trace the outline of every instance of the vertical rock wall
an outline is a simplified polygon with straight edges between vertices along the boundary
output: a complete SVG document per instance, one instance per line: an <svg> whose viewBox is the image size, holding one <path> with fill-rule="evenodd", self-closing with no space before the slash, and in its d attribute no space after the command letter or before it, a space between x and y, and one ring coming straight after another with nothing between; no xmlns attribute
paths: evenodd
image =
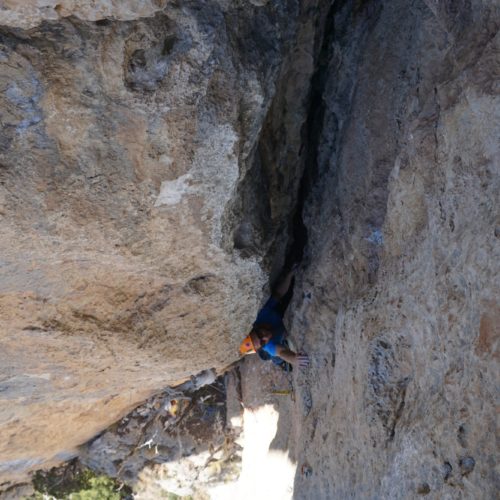
<svg viewBox="0 0 500 500"><path fill-rule="evenodd" d="M246 245L244 210L237 200L251 169L254 185L267 185L266 171L254 166L263 123L280 82L283 59L291 59L301 45L308 51L321 20L315 3L223 1L202 2L11 2L0 11L0 176L0 369L0 475L6 480L22 476L28 469L71 456L75 447L102 430L156 390L206 368L227 366L238 358L237 349L256 313L273 259L265 258L273 246L286 247L287 230L274 216L263 241ZM306 102L308 76L314 68L307 57L294 70L303 77L297 96ZM263 207L272 203L274 186L257 194ZM295 202L291 191L280 213L288 212Z"/></svg>
<svg viewBox="0 0 500 500"><path fill-rule="evenodd" d="M498 313L499 73L499 4L484 0L355 0L282 2L220 0L207 2L12 2L0 12L0 225L3 237L0 241L0 474L3 481L19 478L29 470L72 455L75 446L93 436L158 388L209 367L223 367L235 360L238 343L252 321L267 281L288 258L304 256L287 322L296 346L310 353L312 364L307 374L296 373L297 403L281 420L280 445L287 441L293 458L313 472L295 477L296 498L410 498L427 493L436 498L490 498L496 490L494 397L498 381Z"/></svg>
<svg viewBox="0 0 500 500"><path fill-rule="evenodd" d="M296 344L313 358L309 372L295 376L301 403L294 408L295 431L288 442L299 465L308 463L313 475L296 474L295 498L412 498L428 494L432 498L492 498L498 490L495 403L498 389L499 253L499 226L500 104L498 83L500 74L499 3L404 0L391 2L336 2L331 12L329 38L325 39L323 54L328 62L315 75L316 102L313 141L308 142L312 181L303 215L308 232L307 261L295 294L288 322Z"/></svg>

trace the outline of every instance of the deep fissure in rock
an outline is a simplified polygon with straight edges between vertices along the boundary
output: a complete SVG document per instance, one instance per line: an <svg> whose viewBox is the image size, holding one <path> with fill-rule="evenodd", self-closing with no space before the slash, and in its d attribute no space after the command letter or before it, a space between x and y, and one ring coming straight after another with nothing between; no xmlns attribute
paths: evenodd
<svg viewBox="0 0 500 500"><path fill-rule="evenodd" d="M282 68L282 77L265 120L253 155L249 157L251 165L239 185L235 205L232 210L239 213L239 224L232 230L234 247L244 257L260 255L273 280L283 267L288 268L295 262L302 261L308 238L307 229L302 218L305 203L317 178L318 160L318 145L323 128L324 103L323 96L334 29L334 15L344 5L331 2L329 6L317 7L315 11L315 29L312 51L314 55L314 71L308 80L304 82L302 92L306 92L305 103L287 102L285 96L297 84L291 79L287 79L287 67ZM286 116L295 113L304 119L295 138L292 125L285 121ZM293 141L297 142L295 154L291 155L289 151L294 151ZM287 63L292 66L296 61L292 60ZM318 12L324 12L320 18Z"/></svg>
<svg viewBox="0 0 500 500"><path fill-rule="evenodd" d="M297 196L297 200L292 217L292 224L290 232L290 239L287 251L286 262L286 267L290 266L293 262L302 261L308 238L308 231L303 219L304 204L311 192L312 187L317 178L318 164L318 146L323 128L323 121L325 110L323 98L328 67L328 63L334 32L334 16L338 9L337 2L333 2L329 9L326 19L323 37L320 44L320 48L316 64L316 68L311 80L309 103L306 121L303 126L302 133L302 144L299 153L303 158L304 166Z"/></svg>

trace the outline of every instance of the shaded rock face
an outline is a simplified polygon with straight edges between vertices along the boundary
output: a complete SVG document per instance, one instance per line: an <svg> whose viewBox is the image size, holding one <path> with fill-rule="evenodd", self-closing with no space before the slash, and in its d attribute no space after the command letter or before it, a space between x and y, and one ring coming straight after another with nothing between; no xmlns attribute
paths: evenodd
<svg viewBox="0 0 500 500"><path fill-rule="evenodd" d="M226 395L224 379L235 375L229 374L193 391L189 381L174 389L170 388L164 393L155 396L126 416L94 440L79 449L79 461L93 470L132 485L137 498L161 498L161 487L154 482L161 483L164 490L179 495L192 495L198 490L233 480L238 477L241 467L241 448L236 441L241 430L232 428L226 407Z"/></svg>
<svg viewBox="0 0 500 500"><path fill-rule="evenodd" d="M499 232L500 101L498 84L500 72L499 6L494 2L367 1L334 3L319 67L313 80L315 107L310 114L308 151L310 184L303 215L308 234L304 271L297 283L288 323L297 344L312 356L311 370L296 377L300 402L293 410L295 431L288 442L299 465L308 463L313 475L296 475L295 498L414 498L424 494L434 498L492 498L497 492L495 401L498 386Z"/></svg>
<svg viewBox="0 0 500 500"><path fill-rule="evenodd" d="M294 2L220 2L160 2L59 2L51 11L49 2L12 2L0 12L0 224L0 331L2 346L0 353L0 475L6 480L16 479L32 468L71 456L76 448L159 389L207 368L223 368L237 359L238 346L254 317L270 272L285 253L290 220L282 215L292 213L295 195L273 196L277 183L268 181L270 166L263 167L258 153L260 134L278 85L283 79L283 62L302 52L305 60L286 75L296 77L293 118L303 122L315 40L321 32L321 10L311 1L300 7ZM298 189L300 163L288 167L291 189ZM255 214L248 200L262 208Z"/></svg>

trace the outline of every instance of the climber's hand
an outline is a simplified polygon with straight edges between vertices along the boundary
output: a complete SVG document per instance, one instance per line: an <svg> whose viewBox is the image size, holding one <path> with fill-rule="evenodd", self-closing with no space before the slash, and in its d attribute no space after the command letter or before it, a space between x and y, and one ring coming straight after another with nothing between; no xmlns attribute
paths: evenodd
<svg viewBox="0 0 500 500"><path fill-rule="evenodd" d="M298 367L303 368L307 368L309 364L309 358L307 354L305 353L297 353L295 359L295 363Z"/></svg>

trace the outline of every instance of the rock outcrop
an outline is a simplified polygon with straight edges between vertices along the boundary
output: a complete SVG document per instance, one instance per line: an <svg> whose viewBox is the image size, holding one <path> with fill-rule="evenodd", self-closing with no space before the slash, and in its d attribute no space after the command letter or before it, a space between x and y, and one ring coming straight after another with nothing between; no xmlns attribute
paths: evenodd
<svg viewBox="0 0 500 500"><path fill-rule="evenodd" d="M0 331L2 346L0 353L0 475L11 480L52 459L59 460L72 455L76 446L101 431L155 391L207 368L223 368L238 359L238 346L254 317L276 255L285 255L289 226L282 216L293 209L296 197L289 191L284 199L272 195L280 187L259 164L258 144L263 125L282 75L283 61L304 53L303 60L288 76L302 75L293 101L305 120L307 89L313 66L310 60L321 12L312 1L301 8L293 2L220 2L57 2L11 2L0 11L0 118L2 125L0 136ZM254 214L242 194L260 207ZM299 180L288 180L295 190Z"/></svg>
<svg viewBox="0 0 500 500"><path fill-rule="evenodd" d="M238 343L253 319L269 277L274 278L284 262L302 259L287 322L294 344L309 353L312 365L306 373L293 372L297 401L276 403L282 411L274 446L288 449L299 467L294 486L296 498L492 498L499 487L495 464L495 399L498 386L500 127L500 6L493 0L438 0L236 1L205 2L47 2L15 3L0 11L0 146L0 342L0 477L10 482L36 467L72 455L76 446L96 434L155 391L207 368L222 368L235 360Z"/></svg>
<svg viewBox="0 0 500 500"><path fill-rule="evenodd" d="M299 466L307 462L313 475L296 474L295 498L413 498L427 494L433 498L493 498L498 490L495 400L498 394L499 287L500 99L500 10L497 2L396 1L392 2L336 2L330 14L328 37L322 50L326 64L315 73L316 106L311 111L309 152L311 180L303 214L308 233L305 264L289 315L290 327L297 344L312 356L309 373L296 377L301 403L294 408L294 426L289 443Z"/></svg>
<svg viewBox="0 0 500 500"><path fill-rule="evenodd" d="M0 6L1 19L2 25L18 28L28 29L39 25L44 21L54 21L73 16L83 20L98 21L110 18L118 20L133 20L144 17L150 17L166 6L168 0L103 0L98 2L90 0L8 0Z"/></svg>

